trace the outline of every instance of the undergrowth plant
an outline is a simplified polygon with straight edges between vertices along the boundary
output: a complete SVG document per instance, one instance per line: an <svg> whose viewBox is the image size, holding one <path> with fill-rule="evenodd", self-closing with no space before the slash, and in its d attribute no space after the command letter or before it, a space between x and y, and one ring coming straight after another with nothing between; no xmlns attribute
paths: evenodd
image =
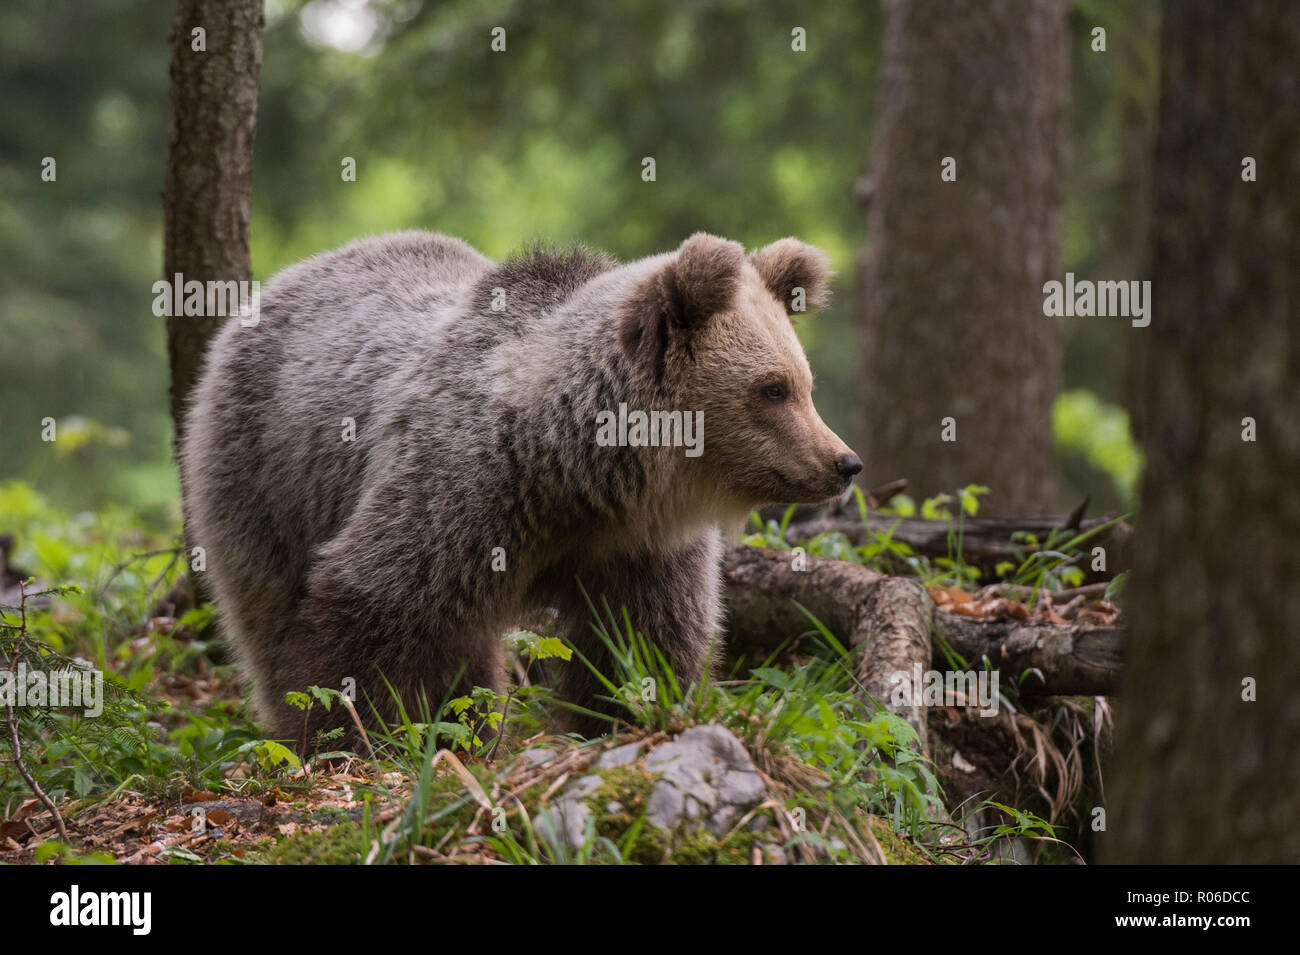
<svg viewBox="0 0 1300 955"><path fill-rule="evenodd" d="M236 675L215 637L213 609L207 604L173 619L156 617L156 606L186 568L180 542L165 534L143 532L122 512L71 518L52 509L23 485L0 485L0 513L22 542L13 563L31 564L42 579L78 581L80 586L31 585L20 592L15 607L0 609L0 657L47 670L88 665L103 672L105 712L95 719L47 707L6 706L0 753L7 747L10 718L18 730L26 778L14 761L0 762L0 798L12 805L39 790L71 813L129 791L174 801L189 787L247 796L265 791L306 792L323 760L355 760L366 780L354 785L364 804L360 819L338 829L351 841L342 856L376 864L403 861L434 850L486 809L499 766L526 740L549 730L558 701L546 686L525 680L505 694L477 686L458 696L398 708L398 718L345 751L337 729L307 741L308 763L295 740L268 739L249 717L241 692L227 691L195 706L182 694L167 702L168 682L202 677L218 686L232 686ZM923 856L940 859L953 849L943 838L941 789L911 725L870 701L857 681L853 655L811 614L808 631L821 639L803 643L790 666L785 648L727 679L683 684L654 640L637 630L626 610L604 607L593 626L604 651L598 665L553 635L523 629L504 638L528 677L569 665L594 669L613 719L641 734L674 733L696 723L721 723L738 736L779 790L787 810L805 812L831 828L798 835L830 860L843 858L842 841L870 839L870 819L884 819ZM512 826L477 836L502 862L610 864L646 861L642 816L616 835L592 829L577 849L548 827L538 791L511 795ZM961 560L962 521L977 512L981 488L972 488L921 503L921 512L951 521L951 560L930 562L884 531L855 548L841 535L825 535L807 544L809 551L934 580L973 579ZM316 710L354 706L333 688L303 687L286 699L302 710L305 727ZM792 511L747 540L783 547ZM43 851L67 862L83 859L62 838ZM1050 579L1052 561L1026 553L1032 571ZM1027 817L1009 824L1031 835L1038 823ZM1062 554L1083 541L1046 542ZM895 518L906 517L910 502L896 500ZM178 852L172 862L199 861Z"/></svg>
<svg viewBox="0 0 1300 955"><path fill-rule="evenodd" d="M971 590L985 582L980 568L967 562L964 550L966 519L979 515L979 498L990 492L987 487L972 485L924 499L919 508L911 498L901 493L890 500L890 506L878 509L878 516L895 519L884 531L869 525L869 509L863 492L856 485L851 489L867 540L856 545L841 531L820 533L792 545L787 537L795 507L787 508L780 521L763 519L756 511L749 517L754 530L742 538L742 544L787 550L799 545L808 555L852 562L883 573L912 576L927 586L953 586ZM1014 559L1000 562L994 567L993 576L1010 587L1022 588L1028 593L1031 609L1040 590L1057 591L1081 585L1085 575L1081 567L1087 556L1086 544L1132 516L1131 511L1084 531L1063 528L1051 530L1044 540L1028 531L1014 531L1008 540ZM915 517L946 523L947 556L933 558L916 552L910 545L893 537L901 519ZM1116 576L1104 595L1108 599L1118 595L1128 576L1127 571Z"/></svg>

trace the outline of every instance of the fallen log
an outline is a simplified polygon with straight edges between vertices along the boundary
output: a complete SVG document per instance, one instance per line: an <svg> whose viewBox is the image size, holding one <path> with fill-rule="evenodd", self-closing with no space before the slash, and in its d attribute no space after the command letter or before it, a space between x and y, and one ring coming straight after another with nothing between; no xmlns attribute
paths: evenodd
<svg viewBox="0 0 1300 955"><path fill-rule="evenodd" d="M805 557L795 570L791 552L741 546L729 551L724 567L730 617L729 633L734 641L773 648L788 638L809 631L814 625L795 603L803 606L850 648L861 648L856 673L867 694L883 704L888 700L889 674L896 672L912 673L914 663L928 670L931 658L930 628L933 604L926 590L915 580L884 575L847 562ZM916 728L922 740L926 739L925 707L907 706L894 709Z"/></svg>
<svg viewBox="0 0 1300 955"><path fill-rule="evenodd" d="M1022 693L1060 695L1111 695L1118 689L1123 666L1124 628L1037 624L1015 620L985 620L957 615L935 609L934 623L937 633L974 668L981 668L984 656L1002 673L1002 680L1015 680ZM945 659L940 649L936 647L935 663Z"/></svg>
<svg viewBox="0 0 1300 955"><path fill-rule="evenodd" d="M790 639L815 630L814 625L796 604L802 605L848 647L864 647L858 677L876 701L886 704L887 674L899 671L911 673L914 662L926 669L946 670L950 666L941 646L931 646L932 627L973 669L981 669L984 656L1000 671L1003 685L1016 681L1024 692L1063 695L1107 695L1116 691L1122 673L1123 628L1031 623L1017 620L991 620L953 615L936 609L923 587L914 580L884 575L849 562L803 556L795 552L740 545L728 551L724 564L731 643L773 649ZM923 714L898 711L914 725L924 725Z"/></svg>

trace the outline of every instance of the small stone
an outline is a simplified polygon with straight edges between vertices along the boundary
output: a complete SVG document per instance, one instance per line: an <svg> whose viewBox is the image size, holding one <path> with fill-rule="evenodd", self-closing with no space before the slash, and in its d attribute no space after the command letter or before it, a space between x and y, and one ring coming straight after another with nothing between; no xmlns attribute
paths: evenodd
<svg viewBox="0 0 1300 955"><path fill-rule="evenodd" d="M591 774L580 778L568 786L554 803L538 815L537 823L540 833L553 837L563 837L570 847L579 848L585 840L587 825L592 816L592 811L582 799L602 785L603 781L598 775Z"/></svg>
<svg viewBox="0 0 1300 955"><path fill-rule="evenodd" d="M517 755L517 759L531 764L536 766L541 765L554 759L556 755L554 750L542 748L527 749Z"/></svg>
<svg viewBox="0 0 1300 955"><path fill-rule="evenodd" d="M602 769L611 769L627 765L636 761L639 757L644 744L640 742L634 742L615 748L601 755L595 762L595 768Z"/></svg>

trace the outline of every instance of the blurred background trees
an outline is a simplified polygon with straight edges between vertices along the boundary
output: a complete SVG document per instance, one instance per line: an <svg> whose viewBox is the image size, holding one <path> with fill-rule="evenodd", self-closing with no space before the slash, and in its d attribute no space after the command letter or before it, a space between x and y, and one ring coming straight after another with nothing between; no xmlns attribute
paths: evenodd
<svg viewBox="0 0 1300 955"><path fill-rule="evenodd" d="M1061 278L1060 249L1068 138L1069 51L1066 0L1001 0L953 5L942 0L889 0L873 161L862 191L869 209L867 250L857 297L862 344L857 448L864 461L868 487L905 475L912 496L927 497L973 483L991 487L986 512L1025 515L1070 509L1055 487L1051 410L1058 391L1062 322L1043 317L1043 283Z"/></svg>
<svg viewBox="0 0 1300 955"><path fill-rule="evenodd" d="M870 170L885 16L876 4L815 5L769 0L676 4L631 0L578 0L572 3L400 0L268 0L253 181L252 277L263 280L290 262L368 233L418 226L460 235L494 257L536 238L592 244L627 259L674 247L691 231L706 228L754 246L791 233L827 248L840 274L830 311L798 325L818 377L818 401L830 425L854 435L860 379L852 298L857 257L873 240L851 190ZM0 66L7 104L0 126L0 477L22 477L65 504L92 509L110 500L129 504L173 527L180 513L169 439L166 337L150 306L163 263L162 189L168 133L168 41L175 5L126 0L75 5L16 0L0 10ZM1150 1L1080 0L1069 8L1071 166L1065 180L1061 268L1099 277L1141 277L1156 80L1156 8ZM1126 367L1134 334L1114 321L1078 319L1060 325L1064 356L1052 416L1055 475L1070 497L1090 493L1099 508L1130 500L1139 467L1127 427ZM60 421L57 443L38 440L44 417ZM1095 26L1108 30L1105 53L1089 49ZM57 181L41 181L46 156L57 159ZM505 28L506 51L491 51L491 30ZM641 179L643 158L656 159L656 181ZM356 182L339 175L346 156L356 160ZM931 369L939 356L911 356ZM802 28L807 50L791 49ZM872 476L894 477L885 461Z"/></svg>

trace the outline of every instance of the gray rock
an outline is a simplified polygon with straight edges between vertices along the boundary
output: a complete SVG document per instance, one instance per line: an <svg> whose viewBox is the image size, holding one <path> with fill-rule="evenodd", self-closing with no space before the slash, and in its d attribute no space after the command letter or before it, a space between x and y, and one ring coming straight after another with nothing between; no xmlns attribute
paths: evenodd
<svg viewBox="0 0 1300 955"><path fill-rule="evenodd" d="M726 728L711 724L689 728L673 741L655 750L645 761L646 769L661 776L651 791L647 819L653 824L671 830L684 821L705 819L714 835L720 835L730 828L743 812L762 800L766 790L742 744Z"/></svg>
<svg viewBox="0 0 1300 955"><path fill-rule="evenodd" d="M787 855L783 847L777 844L772 844L763 846L763 850L767 858L768 864L779 865L785 865L789 864Z"/></svg>
<svg viewBox="0 0 1300 955"><path fill-rule="evenodd" d="M741 742L724 727L712 724L692 727L645 757L645 768L657 776L648 801L647 822L673 832L684 823L688 829L704 825L717 837L733 828L743 814L767 796L764 785ZM582 843L593 809L584 801L604 782L599 775L590 774L573 781L537 819L539 833L578 848ZM631 743L603 753L592 768L609 769L629 765L640 759L645 744ZM623 810L618 801L609 801L603 808L610 814ZM776 856L784 862L784 852Z"/></svg>
<svg viewBox="0 0 1300 955"><path fill-rule="evenodd" d="M586 828L592 812L583 799L600 786L603 781L598 775L589 775L580 778L565 789L558 799L538 816L536 826L542 835L553 840L563 839L570 846L576 848L581 846L585 840Z"/></svg>
<svg viewBox="0 0 1300 955"><path fill-rule="evenodd" d="M634 742L613 749L601 755L594 763L596 769L611 769L631 764L638 759L643 748L643 742Z"/></svg>
<svg viewBox="0 0 1300 955"><path fill-rule="evenodd" d="M535 748L522 751L518 754L516 758L521 761L529 763L535 766L543 764L550 761L555 758L556 754L554 750L542 748Z"/></svg>

